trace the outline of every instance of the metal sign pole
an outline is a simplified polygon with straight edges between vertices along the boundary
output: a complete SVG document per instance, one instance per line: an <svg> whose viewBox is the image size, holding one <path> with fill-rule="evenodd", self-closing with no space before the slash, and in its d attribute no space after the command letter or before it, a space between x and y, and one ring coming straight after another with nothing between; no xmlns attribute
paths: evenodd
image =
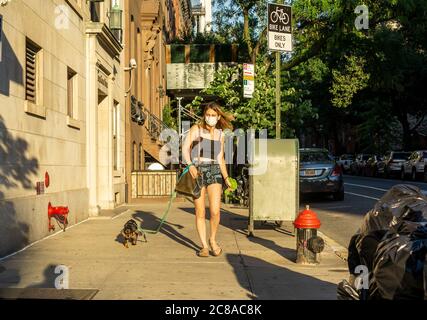
<svg viewBox="0 0 427 320"><path fill-rule="evenodd" d="M277 50L276 55L276 139L281 139L281 81L280 83L281 77L281 52ZM283 4L283 0L277 0L278 5L279 4Z"/></svg>
<svg viewBox="0 0 427 320"><path fill-rule="evenodd" d="M268 48L272 51L276 51L275 55L276 61L276 139L281 139L281 71L281 52L288 52L292 51L292 10L291 6L283 5L283 0L276 0L276 3L268 3Z"/></svg>
<svg viewBox="0 0 427 320"><path fill-rule="evenodd" d="M280 84L281 76L281 54L278 50L276 53L276 139L280 139L281 137L281 82Z"/></svg>

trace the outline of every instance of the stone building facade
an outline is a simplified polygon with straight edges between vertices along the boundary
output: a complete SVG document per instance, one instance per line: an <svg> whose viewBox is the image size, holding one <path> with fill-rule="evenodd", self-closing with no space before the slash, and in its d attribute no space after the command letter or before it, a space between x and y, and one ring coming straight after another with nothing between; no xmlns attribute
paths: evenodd
<svg viewBox="0 0 427 320"><path fill-rule="evenodd" d="M0 7L1 30L0 79L0 257L8 254L48 235L48 204L69 206L68 223L72 225L99 214L102 209L112 209L125 201L125 123L124 52L119 30L110 29L114 15L124 4L119 0L94 3L83 0L14 0Z"/></svg>
<svg viewBox="0 0 427 320"><path fill-rule="evenodd" d="M132 196L132 187L135 183L135 172L141 172L147 169L145 160L148 156L155 161L160 162L160 152L162 145L159 141L159 135L164 126L163 121L163 109L171 101L166 94L166 46L173 38L183 36L191 27L191 10L189 0L148 0L138 1L126 0L124 10L124 24L125 62L129 63L133 59L137 64L125 74L126 100L126 170L127 194L126 201L131 202L135 200Z"/></svg>

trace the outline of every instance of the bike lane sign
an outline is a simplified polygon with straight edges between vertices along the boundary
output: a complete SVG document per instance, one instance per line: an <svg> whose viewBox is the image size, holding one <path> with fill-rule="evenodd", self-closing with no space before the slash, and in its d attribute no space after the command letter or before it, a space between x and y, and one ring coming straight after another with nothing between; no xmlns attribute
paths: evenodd
<svg viewBox="0 0 427 320"><path fill-rule="evenodd" d="M291 6L269 3L268 4L268 47L270 51L283 51L288 52L292 51L292 10Z"/></svg>

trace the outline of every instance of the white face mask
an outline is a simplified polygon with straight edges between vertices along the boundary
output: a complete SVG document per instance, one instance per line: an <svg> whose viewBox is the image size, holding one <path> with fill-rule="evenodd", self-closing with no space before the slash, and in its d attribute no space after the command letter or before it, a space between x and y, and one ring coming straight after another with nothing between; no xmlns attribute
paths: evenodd
<svg viewBox="0 0 427 320"><path fill-rule="evenodd" d="M205 121L209 126L214 127L215 127L219 119L219 117L215 116L205 116Z"/></svg>

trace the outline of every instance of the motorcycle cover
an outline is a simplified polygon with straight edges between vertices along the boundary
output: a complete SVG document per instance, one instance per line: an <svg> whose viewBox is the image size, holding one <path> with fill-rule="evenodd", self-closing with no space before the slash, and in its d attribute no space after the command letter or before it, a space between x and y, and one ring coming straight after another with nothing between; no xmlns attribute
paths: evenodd
<svg viewBox="0 0 427 320"><path fill-rule="evenodd" d="M424 299L425 292L424 281L424 272L426 260L427 246L427 222L402 221L397 225L391 228L379 245L376 253L373 268L372 284L369 291L369 299L386 299L391 300L400 299Z"/></svg>
<svg viewBox="0 0 427 320"><path fill-rule="evenodd" d="M365 216L360 228L351 239L348 249L348 265L350 273L353 274L355 269L358 265L366 265L369 271L372 271L374 256L378 246L381 240L389 230L391 226L395 225L404 220L409 221L419 222L427 219L427 199L421 192L419 188L411 185L396 185L389 190L375 205Z"/></svg>
<svg viewBox="0 0 427 320"><path fill-rule="evenodd" d="M370 273L368 299L422 299L427 296L427 276L425 272L427 268L426 260L427 246L427 197L422 194L419 188L409 185L396 185L385 194L365 216L360 228L352 238L349 245L348 265L350 274L355 277L355 268L359 265L366 265ZM341 283L338 288L338 299L354 299L354 292L362 293L358 291L348 283Z"/></svg>

